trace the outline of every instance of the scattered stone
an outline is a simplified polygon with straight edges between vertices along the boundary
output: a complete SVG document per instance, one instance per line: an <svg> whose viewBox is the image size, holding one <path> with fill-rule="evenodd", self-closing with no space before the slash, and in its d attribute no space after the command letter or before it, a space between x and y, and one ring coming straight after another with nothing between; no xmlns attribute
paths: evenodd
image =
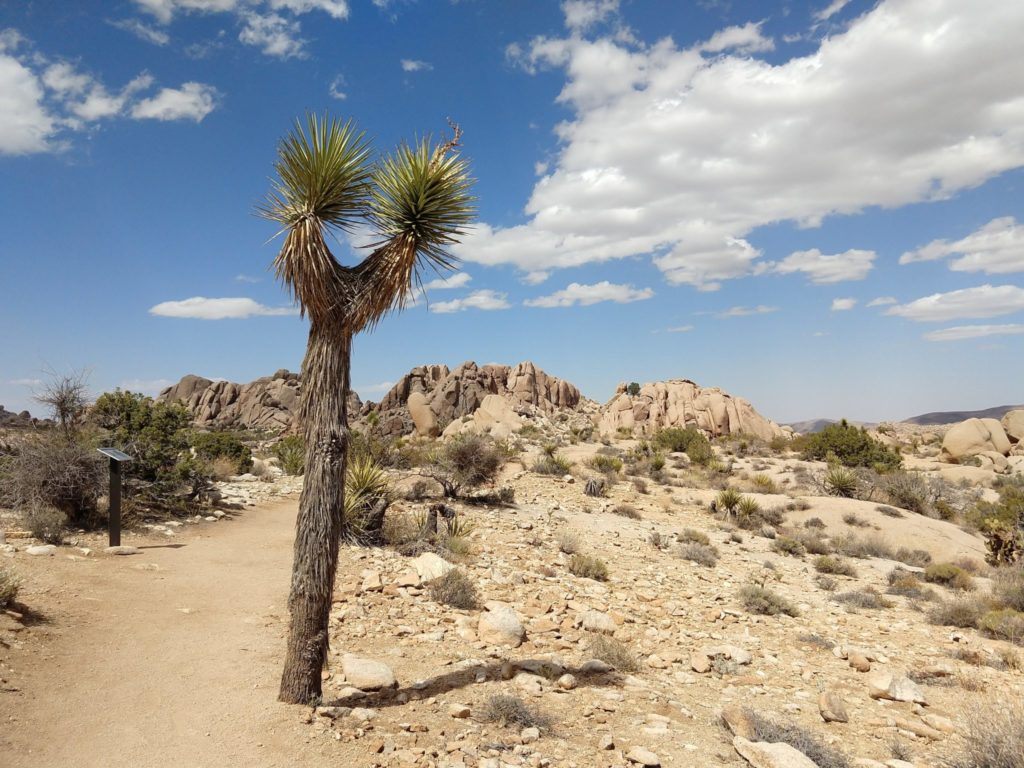
<svg viewBox="0 0 1024 768"><path fill-rule="evenodd" d="M477 630L478 637L481 641L490 645L501 645L513 647L517 647L522 644L526 634L525 630L514 609L509 605L495 601L491 601L485 606L486 611L480 615Z"/></svg>
<svg viewBox="0 0 1024 768"><path fill-rule="evenodd" d="M104 552L109 555L126 556L140 554L142 550L137 547L126 545L121 545L117 546L113 546L105 548Z"/></svg>
<svg viewBox="0 0 1024 768"><path fill-rule="evenodd" d="M733 741L733 745L737 752L754 768L819 768L812 760L789 744L783 743L751 742L741 736L736 736Z"/></svg>
<svg viewBox="0 0 1024 768"><path fill-rule="evenodd" d="M397 682L393 671L388 665L382 662L355 656L350 654L345 654L342 658L342 670L347 682L354 687L364 691L369 691L397 687Z"/></svg>
<svg viewBox="0 0 1024 768"><path fill-rule="evenodd" d="M615 742L613 736L610 734L604 734L601 738L599 742L599 749L604 750L613 750L615 747Z"/></svg>
<svg viewBox="0 0 1024 768"><path fill-rule="evenodd" d="M616 632L617 627L613 619L608 615L599 611L593 610L587 610L582 616L582 626L585 630L607 635L612 635Z"/></svg>
<svg viewBox="0 0 1024 768"><path fill-rule="evenodd" d="M412 566L416 571L420 578L421 582L427 582L440 577L455 567L433 552L424 552L412 561Z"/></svg>
<svg viewBox="0 0 1024 768"><path fill-rule="evenodd" d="M896 676L889 672L880 672L872 675L868 680L869 696L875 699L882 699L923 704L927 704L926 698L919 686L905 676Z"/></svg>
<svg viewBox="0 0 1024 768"><path fill-rule="evenodd" d="M746 739L753 739L755 735L755 729L747 714L746 710L741 706L737 704L730 704L723 708L721 715L722 719L726 724L734 735Z"/></svg>
<svg viewBox="0 0 1024 768"><path fill-rule="evenodd" d="M57 548L55 545L49 544L44 545L36 545L30 546L25 549L26 554L33 556L52 556L55 552Z"/></svg>
<svg viewBox="0 0 1024 768"><path fill-rule="evenodd" d="M818 701L819 713L825 722L838 722L845 723L849 722L849 717L844 703L841 697L836 693L832 691L823 691L819 696Z"/></svg>
<svg viewBox="0 0 1024 768"><path fill-rule="evenodd" d="M625 756L630 762L644 766L651 766L656 767L661 765L660 760L654 752L642 747L635 746L628 751Z"/></svg>
<svg viewBox="0 0 1024 768"><path fill-rule="evenodd" d="M531 744L539 740L540 736L540 732L538 728L534 727L526 727L520 733L520 739L522 744Z"/></svg>
<svg viewBox="0 0 1024 768"><path fill-rule="evenodd" d="M460 704L450 704L448 711L450 716L457 719L465 719L470 717L471 712L471 708L468 706Z"/></svg>
<svg viewBox="0 0 1024 768"><path fill-rule="evenodd" d="M855 651L849 652L847 657L850 667L861 673L869 672L871 668L871 662L863 653Z"/></svg>
<svg viewBox="0 0 1024 768"><path fill-rule="evenodd" d="M557 683L558 687L563 690L574 690L577 686L577 680L575 676L566 672L558 678Z"/></svg>

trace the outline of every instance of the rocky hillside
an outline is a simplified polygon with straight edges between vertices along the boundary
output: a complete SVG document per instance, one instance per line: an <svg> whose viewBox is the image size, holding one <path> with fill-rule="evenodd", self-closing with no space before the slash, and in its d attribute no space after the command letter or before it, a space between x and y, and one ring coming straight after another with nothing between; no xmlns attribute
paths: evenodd
<svg viewBox="0 0 1024 768"><path fill-rule="evenodd" d="M649 436L661 428L695 426L711 436L741 432L767 440L784 433L784 429L757 412L749 402L717 388L706 388L684 379L645 384L635 396L628 395L621 384L614 398L603 407L584 397L574 384L547 373L529 361L514 365L478 365L471 361L450 370L446 365L427 365L414 368L392 387L379 403L361 403L354 393L348 409L354 422L376 413L378 428L386 437L417 433L427 436L473 430L508 436L532 422L538 424L557 422L574 428L595 427L605 435L625 429ZM294 428L301 388L298 374L282 370L244 385L189 375L159 395L161 400L182 402L192 413L199 427L283 430Z"/></svg>
<svg viewBox="0 0 1024 768"><path fill-rule="evenodd" d="M32 417L28 411L23 411L19 413L14 413L6 410L3 405L0 405L0 427L25 427L30 426L37 421Z"/></svg>

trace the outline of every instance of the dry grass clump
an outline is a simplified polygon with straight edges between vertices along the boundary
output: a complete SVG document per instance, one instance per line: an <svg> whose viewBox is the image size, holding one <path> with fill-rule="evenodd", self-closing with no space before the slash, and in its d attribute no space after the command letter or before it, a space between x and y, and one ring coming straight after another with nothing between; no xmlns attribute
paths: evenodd
<svg viewBox="0 0 1024 768"><path fill-rule="evenodd" d="M933 589L924 587L918 577L913 573L901 567L896 567L887 576L889 587L887 591L889 594L903 596L915 600L933 600L937 596Z"/></svg>
<svg viewBox="0 0 1024 768"><path fill-rule="evenodd" d="M778 487L775 481L769 476L763 473L757 473L750 480L752 487L759 492L767 494L773 494L778 493Z"/></svg>
<svg viewBox="0 0 1024 768"><path fill-rule="evenodd" d="M1001 604L1018 611L1024 611L1024 564L1019 564L1013 567L1001 568L995 571L992 582L992 594Z"/></svg>
<svg viewBox="0 0 1024 768"><path fill-rule="evenodd" d="M903 512L897 508L885 505L878 505L876 508L877 511L886 516L896 518L900 518L904 517Z"/></svg>
<svg viewBox="0 0 1024 768"><path fill-rule="evenodd" d="M815 530L797 531L793 536L804 548L809 554L818 555L827 555L832 553L833 549L831 543L819 532Z"/></svg>
<svg viewBox="0 0 1024 768"><path fill-rule="evenodd" d="M559 531L556 535L556 543L560 551L565 554L572 555L578 552L581 548L581 542L578 535L569 531Z"/></svg>
<svg viewBox="0 0 1024 768"><path fill-rule="evenodd" d="M806 550L802 543L796 539L788 536L777 536L773 541L771 547L772 551L783 554L795 557L801 557L805 554Z"/></svg>
<svg viewBox="0 0 1024 768"><path fill-rule="evenodd" d="M848 608L856 609L857 608L874 610L875 609L887 609L893 607L894 603L884 597L875 589L869 587L862 590L841 593L833 596L832 599L844 605Z"/></svg>
<svg viewBox="0 0 1024 768"><path fill-rule="evenodd" d="M911 549L904 547L899 547L894 554L894 559L907 565L918 567L926 567L931 563L932 557L930 553L925 550L919 549Z"/></svg>
<svg viewBox="0 0 1024 768"><path fill-rule="evenodd" d="M777 593L760 585L750 584L742 587L739 592L739 597L745 609L752 613L764 615L778 615L783 614L795 617L799 613L795 605Z"/></svg>
<svg viewBox="0 0 1024 768"><path fill-rule="evenodd" d="M677 537L678 541L685 543L695 543L707 546L711 544L709 537L704 533L691 528L685 528Z"/></svg>
<svg viewBox="0 0 1024 768"><path fill-rule="evenodd" d="M1016 611L1010 607L986 612L977 622L978 628L983 632L993 637L1024 645L1024 612Z"/></svg>
<svg viewBox="0 0 1024 768"><path fill-rule="evenodd" d="M13 602L17 595L21 585L21 581L17 574L12 569L5 566L0 566L0 609L6 608L9 604Z"/></svg>
<svg viewBox="0 0 1024 768"><path fill-rule="evenodd" d="M850 512L844 514L842 518L843 522L847 525L855 527L868 527L871 525L867 521L860 517L854 513Z"/></svg>
<svg viewBox="0 0 1024 768"><path fill-rule="evenodd" d="M930 622L937 625L954 626L964 628L975 627L989 608L987 601L973 596L961 595L952 599L936 603L928 613L928 618Z"/></svg>
<svg viewBox="0 0 1024 768"><path fill-rule="evenodd" d="M781 723L763 716L749 709L745 709L744 714L753 731L752 741L788 744L806 756L820 768L850 768L850 760L845 754L828 745L811 731L801 726L791 723Z"/></svg>
<svg viewBox="0 0 1024 768"><path fill-rule="evenodd" d="M520 697L503 694L496 694L491 696L485 701L479 717L486 722L497 723L504 727L514 726L520 728L535 727L542 730L549 728L551 723L550 719L543 713L527 704Z"/></svg>
<svg viewBox="0 0 1024 768"><path fill-rule="evenodd" d="M812 517L806 520L805 520L803 524L805 528L810 529L817 529L821 530L826 528L826 524L818 517ZM795 504L794 507L795 510Z"/></svg>
<svg viewBox="0 0 1024 768"><path fill-rule="evenodd" d="M831 576L823 574L816 575L814 580L818 587L827 592L834 592L838 585L837 580Z"/></svg>
<svg viewBox="0 0 1024 768"><path fill-rule="evenodd" d="M638 520L642 519L641 513L633 506L626 504L619 504L611 510L613 514L631 519Z"/></svg>
<svg viewBox="0 0 1024 768"><path fill-rule="evenodd" d="M856 577L856 570L852 565L842 558L832 555L822 555L814 559L814 565L817 571L821 573Z"/></svg>
<svg viewBox="0 0 1024 768"><path fill-rule="evenodd" d="M601 660L620 672L635 672L641 667L636 656L624 643L611 637L594 633L588 645L588 653L591 657Z"/></svg>
<svg viewBox="0 0 1024 768"><path fill-rule="evenodd" d="M955 590L966 591L972 591L977 588L970 574L958 566L951 563L935 563L927 566L924 572L924 579L929 582L943 585Z"/></svg>
<svg viewBox="0 0 1024 768"><path fill-rule="evenodd" d="M680 558L691 561L703 566L710 568L716 566L719 555L718 550L713 546L693 541L683 543L677 548L677 553Z"/></svg>
<svg viewBox="0 0 1024 768"><path fill-rule="evenodd" d="M599 581L607 581L609 577L608 567L604 561L596 557L577 553L571 556L568 566L570 573L580 577L593 579Z"/></svg>
<svg viewBox="0 0 1024 768"><path fill-rule="evenodd" d="M66 514L55 507L38 499L32 499L22 513L23 523L33 537L49 544L59 545L63 543L64 526L68 523Z"/></svg>
<svg viewBox="0 0 1024 768"><path fill-rule="evenodd" d="M836 551L846 556L860 559L875 558L894 559L894 551L891 545L883 538L877 535L870 535L863 538L851 533L832 538L832 543Z"/></svg>
<svg viewBox="0 0 1024 768"><path fill-rule="evenodd" d="M478 593L471 579L461 570L454 567L441 576L430 581L427 586L430 597L436 602L456 608L467 610L475 608L479 605Z"/></svg>
<svg viewBox="0 0 1024 768"><path fill-rule="evenodd" d="M949 763L950 768L1024 768L1024 703L1019 698L990 702L968 714L964 736L965 742L962 752Z"/></svg>

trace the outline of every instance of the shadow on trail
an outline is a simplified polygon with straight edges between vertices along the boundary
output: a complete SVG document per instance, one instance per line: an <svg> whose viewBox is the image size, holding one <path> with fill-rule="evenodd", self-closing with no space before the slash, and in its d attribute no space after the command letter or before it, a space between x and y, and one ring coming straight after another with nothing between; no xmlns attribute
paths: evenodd
<svg viewBox="0 0 1024 768"><path fill-rule="evenodd" d="M144 544L138 545L138 549L161 549L165 548L178 549L188 546L183 543L172 543L170 544Z"/></svg>
<svg viewBox="0 0 1024 768"><path fill-rule="evenodd" d="M504 662L489 664L475 664L422 681L414 685L345 697L323 703L328 706L380 708L406 705L408 701L398 697L404 693L410 698L426 698L478 684L478 677L482 672L485 682L507 682L502 675ZM577 687L620 687L626 677L615 671L601 672L558 666L556 675L552 670L554 666L550 661L529 659L513 662L515 673L524 672L540 676L553 683L561 674L568 673L577 678Z"/></svg>

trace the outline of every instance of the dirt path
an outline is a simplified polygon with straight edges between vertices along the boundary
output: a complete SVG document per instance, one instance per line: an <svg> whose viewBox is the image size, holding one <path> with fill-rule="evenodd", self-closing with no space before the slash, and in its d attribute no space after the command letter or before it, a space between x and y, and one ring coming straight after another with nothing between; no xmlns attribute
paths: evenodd
<svg viewBox="0 0 1024 768"><path fill-rule="evenodd" d="M73 560L66 555L75 551L64 547L52 558L17 557L17 565L27 580L23 602L44 615L44 622L30 629L22 650L0 650L5 667L0 674L20 690L0 693L0 763L7 768L53 766L190 766L289 766L322 764L328 756L339 757L336 745L313 739L297 708L279 705L275 700L284 646L287 592L296 503L292 500L246 511L233 520L186 528L179 536L126 541L144 548L142 554L127 557L95 556Z"/></svg>

